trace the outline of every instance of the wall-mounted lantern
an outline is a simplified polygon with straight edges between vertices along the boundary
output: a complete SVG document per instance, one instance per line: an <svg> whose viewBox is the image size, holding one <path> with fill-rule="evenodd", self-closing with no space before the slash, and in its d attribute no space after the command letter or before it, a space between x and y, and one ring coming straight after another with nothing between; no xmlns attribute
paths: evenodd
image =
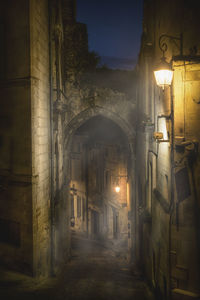
<svg viewBox="0 0 200 300"><path fill-rule="evenodd" d="M120 176L116 176L115 181L115 185L114 189L116 193L119 193L121 188L120 189L119 180Z"/></svg>
<svg viewBox="0 0 200 300"><path fill-rule="evenodd" d="M154 72L154 77L155 75L156 82L158 86L162 87L163 90L165 86L167 86L171 85L172 80L173 76L173 72L171 67L169 63L167 63L165 57L162 57L161 61L158 65Z"/></svg>
<svg viewBox="0 0 200 300"><path fill-rule="evenodd" d="M159 41L159 46L160 50L163 52L163 55L160 62L159 63L156 67L154 71L154 73L157 85L163 88L164 90L165 86L170 86L172 82L173 76L173 71L171 65L171 63L169 63L166 61L165 52L166 52L168 48L166 43L164 42L162 42L164 38L167 38L172 41L176 41L176 40L180 41L180 54L182 57L183 42L182 35L179 36L181 37L175 37L168 35L164 34L160 36ZM179 46L175 43L176 46L178 47Z"/></svg>
<svg viewBox="0 0 200 300"><path fill-rule="evenodd" d="M115 185L114 189L116 193L119 193L121 189L120 185L121 181L121 178L128 178L128 176L126 175L117 175L115 178ZM123 183L121 185L123 188Z"/></svg>

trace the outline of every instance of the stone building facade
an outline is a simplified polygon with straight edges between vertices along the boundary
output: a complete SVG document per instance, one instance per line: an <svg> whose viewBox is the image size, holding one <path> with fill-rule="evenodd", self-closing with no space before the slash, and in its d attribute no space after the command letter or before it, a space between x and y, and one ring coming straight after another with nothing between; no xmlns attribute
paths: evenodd
<svg viewBox="0 0 200 300"><path fill-rule="evenodd" d="M29 273L38 273L45 274L50 265L50 196L50 135L50 87L49 76L50 72L49 53L48 1L29 1L2 1L0 5L3 46L3 56L1 68L1 141L1 204L0 213L2 234L0 255L3 263Z"/></svg>
<svg viewBox="0 0 200 300"><path fill-rule="evenodd" d="M199 256L200 250L199 245L200 193L199 176L200 172L199 153L198 149L200 140L199 130L200 126L199 96L200 90L199 72L200 68L200 51L198 1L167 1L145 0L144 5L143 30L142 41L138 65L139 76L138 101L137 148L136 152L137 162L137 198L139 233L137 240L137 255L145 274L155 289L159 299L167 299L171 296L175 299L194 299L199 293ZM153 73L155 66L162 56L159 46L159 39L162 34L161 44L165 49L165 55L167 62L171 62L174 73L172 85L163 89L157 86ZM162 133L162 139L155 139L155 132Z"/></svg>
<svg viewBox="0 0 200 300"><path fill-rule="evenodd" d="M125 93L112 88L99 86L80 79L89 66L92 73L96 60L95 55L90 54L88 50L86 25L76 23L76 1L72 0L21 0L17 1L10 0L0 2L0 14L1 38L4 42L1 48L0 77L1 93L0 98L1 104L0 123L0 187L1 191L0 204L0 260L7 266L35 276L47 276L58 271L64 261L68 260L70 253L71 194L70 185L71 178L70 171L70 160L71 148L76 130L85 122L92 118L100 115L113 121L122 129L127 138L131 156L130 165L134 166L130 174L130 204L133 208L134 195L135 133L135 95L127 97ZM134 231L134 221L130 229ZM135 245L132 239L132 248Z"/></svg>

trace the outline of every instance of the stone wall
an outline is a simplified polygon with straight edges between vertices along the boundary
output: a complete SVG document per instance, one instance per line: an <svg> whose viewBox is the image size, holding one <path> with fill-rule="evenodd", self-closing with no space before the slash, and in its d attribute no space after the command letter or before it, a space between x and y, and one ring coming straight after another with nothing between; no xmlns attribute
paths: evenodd
<svg viewBox="0 0 200 300"><path fill-rule="evenodd" d="M30 36L31 62L30 66L31 70L31 118L32 140L32 164L33 186L33 226L34 260L34 272L38 275L45 275L49 272L50 262L50 192L51 194L50 185L50 132L50 106L49 57L49 22L48 1L44 1L30 0Z"/></svg>
<svg viewBox="0 0 200 300"><path fill-rule="evenodd" d="M1 82L1 101L2 108L1 113L2 127L2 159L0 163L3 193L1 195L1 220L2 232L6 232L10 238L4 238L1 247L1 257L3 262L22 271L37 275L45 275L49 272L50 252L50 109L49 62L49 32L48 1L21 1L17 5L15 1L9 1L3 4L2 12L6 31L6 44L4 76ZM14 234L19 237L14 239Z"/></svg>
<svg viewBox="0 0 200 300"><path fill-rule="evenodd" d="M29 33L29 5L28 1L20 0L16 5L16 1L2 1L0 5L0 18L3 29L2 33L4 37L2 45L4 49L3 54L4 65L1 74L1 79L0 100L1 104L0 121L1 122L0 129L1 144L0 149L0 178L1 182L0 203L0 218L1 228L0 255L1 263L26 273L32 273L32 263L33 259L32 246L32 178L31 155L31 112L30 91L31 81L30 76Z"/></svg>
<svg viewBox="0 0 200 300"><path fill-rule="evenodd" d="M199 268L198 242L199 238L199 201L198 181L199 167L199 156L196 145L200 142L199 135L200 120L198 115L198 89L199 83L198 78L199 62L199 36L198 13L196 13L197 1L194 1L192 6L180 1L151 1L144 1L144 17L142 42L138 68L141 78L139 85L138 109L137 154L137 205L139 213L138 223L140 230L137 253L144 271L160 299L169 299L171 292L174 297L174 289L176 289L176 297L187 291L198 294ZM166 86L164 90L156 86L153 76L154 65L159 61L162 55L158 45L159 37L163 34L179 38L181 33L183 34L183 53L180 52L180 41L164 37L162 41L166 43L168 48L165 54L167 62L172 62L174 73L174 78L171 88ZM153 137L153 132L163 132L163 141L156 141Z"/></svg>
<svg viewBox="0 0 200 300"><path fill-rule="evenodd" d="M198 101L199 95L199 81L200 61L185 61L174 62L174 109L175 131L175 159L176 163L175 174L175 185L176 191L175 195L177 204L176 211L176 218L174 219L172 231L172 249L173 253L172 274L175 281L175 286L184 289L186 282L192 292L198 292L199 272L199 265L200 261L199 254L200 247L199 240L199 228L200 205L199 201L200 197L199 178L200 170L198 146L200 142L200 137L199 130L200 126L199 107Z"/></svg>

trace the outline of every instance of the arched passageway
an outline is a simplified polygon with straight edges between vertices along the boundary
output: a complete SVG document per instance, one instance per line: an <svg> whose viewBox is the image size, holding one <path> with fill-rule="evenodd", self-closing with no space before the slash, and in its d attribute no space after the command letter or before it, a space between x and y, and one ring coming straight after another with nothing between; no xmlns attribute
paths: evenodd
<svg viewBox="0 0 200 300"><path fill-rule="evenodd" d="M102 116L97 116L91 118L78 128L73 135L70 153L70 180L69 185L70 223L72 238L72 252L76 250L85 249L88 244L86 239L98 241L103 246L116 252L124 258L128 259L128 253L131 247L131 243L130 220L127 219L131 209L130 200L130 167L130 151L127 138L119 126L114 122ZM96 249L97 243L94 243ZM94 246L92 250L94 254Z"/></svg>
<svg viewBox="0 0 200 300"><path fill-rule="evenodd" d="M136 227L135 176L135 135L133 127L117 114L99 107L92 107L78 114L65 128L65 148L63 162L65 186L63 190L60 211L57 211L58 229L55 241L55 259L59 259L59 247L68 248L71 259L63 269L59 280L60 284L60 290L67 299L134 299L146 299L147 290L146 286L132 271L132 264L136 258ZM63 248L60 252L63 253Z"/></svg>
<svg viewBox="0 0 200 300"><path fill-rule="evenodd" d="M92 107L78 114L65 128L65 148L63 161L64 175L66 184L63 194L63 199L62 212L59 213L60 217L60 225L62 222L61 217L69 228L67 236L70 237L70 232L76 235L81 235L91 240L105 241L124 248L123 255L127 259L133 258L135 251L136 228L135 224L136 218L131 218L135 213L135 180L134 171L135 157L134 153L135 141L135 132L131 125L124 120L117 114L100 107ZM68 252L72 255L71 248L72 245L69 238L67 242L62 238L62 247L68 248ZM60 247L60 244L55 241L55 247ZM63 214L63 208L67 212L67 216ZM115 189L119 185L120 191ZM55 249L55 254L60 252ZM68 224L64 221L68 219ZM64 231L59 230L59 234Z"/></svg>

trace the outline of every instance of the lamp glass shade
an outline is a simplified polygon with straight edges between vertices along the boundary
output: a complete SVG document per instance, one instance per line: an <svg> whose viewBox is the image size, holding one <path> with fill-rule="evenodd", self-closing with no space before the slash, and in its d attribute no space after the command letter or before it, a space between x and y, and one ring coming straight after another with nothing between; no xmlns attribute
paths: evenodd
<svg viewBox="0 0 200 300"><path fill-rule="evenodd" d="M167 85L171 85L172 80L173 76L173 71L168 69L160 69L162 70L158 70L154 71L154 73L157 85L163 88Z"/></svg>

